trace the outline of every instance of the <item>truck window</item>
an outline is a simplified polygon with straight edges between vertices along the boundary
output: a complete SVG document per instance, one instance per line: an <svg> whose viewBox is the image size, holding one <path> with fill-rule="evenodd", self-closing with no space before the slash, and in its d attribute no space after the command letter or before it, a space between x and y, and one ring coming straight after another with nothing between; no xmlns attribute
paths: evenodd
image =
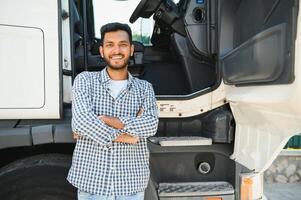
<svg viewBox="0 0 301 200"><path fill-rule="evenodd" d="M107 23L112 22L116 22L127 23L131 27L133 34L133 40L141 42L145 45L152 45L150 40L153 29L154 22L152 18L144 19L140 18L133 24L129 23L129 18L136 7L139 4L140 0L132 0L122 1L112 0L108 0L104 3L98 0L93 0L94 13L95 31L95 37L100 39L100 30L101 26Z"/></svg>

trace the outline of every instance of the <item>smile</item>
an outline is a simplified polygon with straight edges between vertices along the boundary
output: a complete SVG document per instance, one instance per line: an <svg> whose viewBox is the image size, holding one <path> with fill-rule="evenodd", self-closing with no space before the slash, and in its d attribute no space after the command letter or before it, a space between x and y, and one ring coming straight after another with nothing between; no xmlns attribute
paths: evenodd
<svg viewBox="0 0 301 200"><path fill-rule="evenodd" d="M109 57L113 60L118 60L123 59L123 56L119 55L116 55Z"/></svg>

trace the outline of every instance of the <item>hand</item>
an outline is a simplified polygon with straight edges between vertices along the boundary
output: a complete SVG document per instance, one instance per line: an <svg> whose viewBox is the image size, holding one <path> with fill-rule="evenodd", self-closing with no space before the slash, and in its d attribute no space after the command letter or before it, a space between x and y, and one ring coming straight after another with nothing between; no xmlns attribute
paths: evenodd
<svg viewBox="0 0 301 200"><path fill-rule="evenodd" d="M80 138L80 134L75 132L73 132L73 139L76 140Z"/></svg>
<svg viewBox="0 0 301 200"><path fill-rule="evenodd" d="M125 134L120 135L114 140L113 141L113 142L117 142L131 144L137 144L139 142L139 138L135 136L131 136L131 135L125 133Z"/></svg>
<svg viewBox="0 0 301 200"><path fill-rule="evenodd" d="M142 115L144 111L144 109L142 108L140 108L136 115L137 117L142 116Z"/></svg>
<svg viewBox="0 0 301 200"><path fill-rule="evenodd" d="M110 126L116 129L122 129L124 128L124 124L121 122L119 118L109 116L101 115L103 116L98 116L99 119L103 121L103 122L109 126Z"/></svg>

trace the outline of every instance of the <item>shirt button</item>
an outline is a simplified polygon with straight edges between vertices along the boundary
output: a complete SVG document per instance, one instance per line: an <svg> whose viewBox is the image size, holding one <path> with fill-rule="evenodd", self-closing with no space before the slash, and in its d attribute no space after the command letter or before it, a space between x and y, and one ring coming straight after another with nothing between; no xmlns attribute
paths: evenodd
<svg viewBox="0 0 301 200"><path fill-rule="evenodd" d="M106 145L102 147L104 148L103 149L107 150L111 150L112 146L110 145Z"/></svg>

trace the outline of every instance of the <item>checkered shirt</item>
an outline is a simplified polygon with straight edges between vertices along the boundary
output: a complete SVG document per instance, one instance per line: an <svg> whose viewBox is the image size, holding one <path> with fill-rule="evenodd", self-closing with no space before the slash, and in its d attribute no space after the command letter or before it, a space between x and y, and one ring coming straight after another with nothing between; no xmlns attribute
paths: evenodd
<svg viewBox="0 0 301 200"><path fill-rule="evenodd" d="M77 140L73 155L71 167L67 179L70 183L80 190L93 194L109 196L112 195L128 195L143 191L147 186L149 178L149 152L147 146L147 138L156 134L158 123L158 113L155 96L151 84L146 81L135 78L128 72L128 84L125 90L122 91L116 99L112 98L108 85L110 80L106 68L100 72L83 72L76 77L73 85L72 122L72 131L80 133L80 138ZM96 117L100 115L104 115L118 117L125 125L124 129L118 130L110 127ZM111 142L123 133L126 133L140 137L138 144L131 144ZM143 110L143 115L136 116L141 107Z"/></svg>

